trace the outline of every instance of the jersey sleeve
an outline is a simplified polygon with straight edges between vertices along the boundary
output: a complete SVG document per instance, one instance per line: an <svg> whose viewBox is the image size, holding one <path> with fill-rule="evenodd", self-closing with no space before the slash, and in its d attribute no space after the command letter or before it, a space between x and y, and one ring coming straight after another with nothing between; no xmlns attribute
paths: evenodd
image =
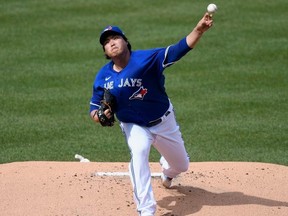
<svg viewBox="0 0 288 216"><path fill-rule="evenodd" d="M94 85L93 86L93 92L90 102L90 112L94 110L98 110L100 107L100 102L102 99L102 95L104 94L104 90L98 86L98 87Z"/></svg>
<svg viewBox="0 0 288 216"><path fill-rule="evenodd" d="M175 63L179 60L191 50L191 48L187 45L186 38L186 37L182 39L178 42L179 43L167 47L165 51L165 55L163 63L162 63L164 68L168 67Z"/></svg>
<svg viewBox="0 0 288 216"><path fill-rule="evenodd" d="M103 82L104 78L102 78L102 70L104 69L101 69L97 75L94 81L92 93L92 96L90 100L90 112L94 110L98 110L99 109L101 105L100 102L103 98L104 93Z"/></svg>

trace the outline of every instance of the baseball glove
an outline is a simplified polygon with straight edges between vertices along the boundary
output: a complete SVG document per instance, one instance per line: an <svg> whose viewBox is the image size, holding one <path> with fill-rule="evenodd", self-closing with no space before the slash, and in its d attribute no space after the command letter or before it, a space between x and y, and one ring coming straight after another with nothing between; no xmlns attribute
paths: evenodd
<svg viewBox="0 0 288 216"><path fill-rule="evenodd" d="M106 126L113 126L115 121L114 113L115 111L115 105L116 103L115 98L108 89L104 89L104 96L102 102L101 100L101 105L99 109L98 110L97 115L101 125L105 127ZM106 111L108 108L111 114L111 118L108 118L104 113L105 109Z"/></svg>

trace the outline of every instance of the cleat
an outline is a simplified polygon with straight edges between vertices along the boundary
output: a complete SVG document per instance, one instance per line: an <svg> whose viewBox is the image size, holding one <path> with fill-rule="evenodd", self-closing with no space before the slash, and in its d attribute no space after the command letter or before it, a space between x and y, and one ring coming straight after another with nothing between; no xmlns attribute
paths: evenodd
<svg viewBox="0 0 288 216"><path fill-rule="evenodd" d="M173 178L168 177L162 173L161 177L162 181L162 185L166 188L170 188L171 187Z"/></svg>

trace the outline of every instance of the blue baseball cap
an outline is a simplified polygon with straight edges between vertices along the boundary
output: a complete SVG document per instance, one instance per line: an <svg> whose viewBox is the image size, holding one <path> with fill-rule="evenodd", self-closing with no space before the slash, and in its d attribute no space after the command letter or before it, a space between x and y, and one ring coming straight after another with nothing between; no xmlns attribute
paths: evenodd
<svg viewBox="0 0 288 216"><path fill-rule="evenodd" d="M126 40L128 39L126 38L124 33L120 28L116 26L111 26L112 25L105 27L105 28L101 33L100 38L99 40L101 45L103 45L106 38L111 35L120 35L122 37Z"/></svg>

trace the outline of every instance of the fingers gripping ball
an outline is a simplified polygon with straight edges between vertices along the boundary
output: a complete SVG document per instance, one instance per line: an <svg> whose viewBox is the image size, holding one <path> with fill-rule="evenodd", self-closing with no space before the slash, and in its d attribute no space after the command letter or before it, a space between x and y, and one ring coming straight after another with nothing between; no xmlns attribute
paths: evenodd
<svg viewBox="0 0 288 216"><path fill-rule="evenodd" d="M104 97L102 101L101 100L101 105L99 109L98 110L97 114L99 121L102 126L113 126L115 121L114 113L115 111L115 98L111 93L109 90L105 89L104 92ZM107 116L109 113L109 117ZM106 111L107 109L108 111L108 112Z"/></svg>

